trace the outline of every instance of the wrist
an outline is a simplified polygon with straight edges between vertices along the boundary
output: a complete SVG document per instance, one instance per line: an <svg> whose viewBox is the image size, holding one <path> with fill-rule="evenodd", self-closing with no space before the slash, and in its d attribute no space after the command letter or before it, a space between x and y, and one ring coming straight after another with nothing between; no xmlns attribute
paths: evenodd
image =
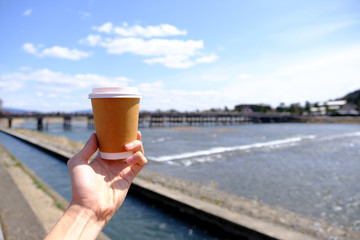
<svg viewBox="0 0 360 240"><path fill-rule="evenodd" d="M71 203L67 209L64 214L50 232L46 238L46 240L51 239L51 240L64 239L69 240L86 239L96 239L98 235L102 229L105 225L105 221L98 219L94 211L90 209L76 204Z"/></svg>
<svg viewBox="0 0 360 240"><path fill-rule="evenodd" d="M78 215L80 214L87 218L97 225L103 228L110 220L114 214L116 210L115 210L111 207L106 207L108 208L101 207L97 210L92 209L88 207L82 206L82 204L78 204L76 200L72 200L69 205L68 210L77 214Z"/></svg>
<svg viewBox="0 0 360 240"><path fill-rule="evenodd" d="M95 227L101 230L105 225L105 221L97 216L97 214L92 209L79 205L75 203L71 202L66 212L68 212L69 216L76 220L83 222L86 222L88 225L92 225L92 227Z"/></svg>

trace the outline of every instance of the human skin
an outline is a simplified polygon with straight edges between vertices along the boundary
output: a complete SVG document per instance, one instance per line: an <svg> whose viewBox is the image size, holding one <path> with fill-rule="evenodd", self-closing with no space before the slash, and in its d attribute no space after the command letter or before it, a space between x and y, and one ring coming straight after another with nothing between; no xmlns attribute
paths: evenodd
<svg viewBox="0 0 360 240"><path fill-rule="evenodd" d="M101 158L99 153L89 164L89 159L98 150L98 143L96 138L96 134L92 134L82 150L71 158L68 162L71 180L72 192L72 199L68 208L45 239L49 240L58 239L95 239L104 227L122 204L126 196L130 186L134 178L147 163L147 159L144 156L144 151L141 139L141 134L139 131L137 135L137 140L126 145L124 150L135 152L132 156L125 160L105 160Z"/></svg>

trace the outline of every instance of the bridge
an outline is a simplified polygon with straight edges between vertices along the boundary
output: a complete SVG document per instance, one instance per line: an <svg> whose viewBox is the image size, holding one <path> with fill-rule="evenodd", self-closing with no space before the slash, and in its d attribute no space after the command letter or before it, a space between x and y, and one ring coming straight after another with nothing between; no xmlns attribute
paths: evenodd
<svg viewBox="0 0 360 240"><path fill-rule="evenodd" d="M264 114L256 113L248 114L232 112L224 113L152 113L140 112L139 117L139 127L165 127L188 126L198 126L221 125L231 125L245 123L273 123L296 122L300 122L304 120L299 116L280 114ZM36 119L37 129L42 131L44 128L44 119L55 118L62 118L64 128L71 128L71 119L81 117L86 119L89 128L94 128L94 124L93 115L90 113L32 113L30 114L8 114L0 115L0 118L4 118L8 120L8 127L11 128L13 119Z"/></svg>
<svg viewBox="0 0 360 240"><path fill-rule="evenodd" d="M301 120L296 116L292 116L281 114L247 114L232 112L226 113L156 113L140 114L139 119L139 127L163 127L186 126L198 126L221 125L231 125L245 123L270 123L293 122L297 122Z"/></svg>
<svg viewBox="0 0 360 240"><path fill-rule="evenodd" d="M89 128L90 127L94 125L93 120L93 115L89 113L28 113L26 114L4 114L0 115L0 119L7 119L8 121L8 128L12 128L13 119L36 119L37 129L39 130L43 130L45 124L44 123L44 119L55 118L62 118L63 120L63 124L64 128L70 128L71 126L71 119L77 117L83 117L87 118Z"/></svg>

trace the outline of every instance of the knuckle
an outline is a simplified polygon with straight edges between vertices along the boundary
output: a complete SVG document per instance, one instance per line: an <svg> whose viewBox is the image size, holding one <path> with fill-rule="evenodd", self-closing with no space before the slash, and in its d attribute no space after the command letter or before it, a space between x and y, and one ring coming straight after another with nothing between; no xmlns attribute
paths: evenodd
<svg viewBox="0 0 360 240"><path fill-rule="evenodd" d="M145 156L140 152L139 153L140 161L141 165L146 165L148 161L147 160Z"/></svg>
<svg viewBox="0 0 360 240"><path fill-rule="evenodd" d="M73 158L70 158L67 162L67 166L70 168L72 164Z"/></svg>

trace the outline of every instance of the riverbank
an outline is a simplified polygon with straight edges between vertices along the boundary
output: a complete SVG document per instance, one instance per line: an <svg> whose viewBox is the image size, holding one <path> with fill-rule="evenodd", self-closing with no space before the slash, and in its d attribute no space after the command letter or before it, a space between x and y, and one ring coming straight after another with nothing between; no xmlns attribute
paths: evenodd
<svg viewBox="0 0 360 240"><path fill-rule="evenodd" d="M23 163L17 159L0 144L0 173L1 177L0 192L1 197L0 204L0 214L1 228L5 239L43 239L63 214L68 205L67 201L43 181L30 169ZM98 238L104 240L108 239L103 233Z"/></svg>
<svg viewBox="0 0 360 240"><path fill-rule="evenodd" d="M321 222L306 218L280 208L272 208L256 201L252 201L232 195L226 192L219 191L215 183L210 183L206 186L200 186L191 182L181 180L160 174L144 169L136 180L146 184L151 184L155 190L163 189L167 193L171 192L180 198L188 197L196 201L196 205L208 205L220 213L230 213L235 215L234 222L243 220L242 224L257 223L261 222L270 227L270 229L276 229L280 228L289 232L304 234L310 239L313 237L317 239L327 239L330 237L335 237L338 239L357 239L359 236L357 232L347 228L335 226L325 222ZM42 136L39 132L34 133L31 131L15 130L23 134L27 134L50 145L54 143L54 139L48 139L47 135ZM60 148L58 142L55 148ZM252 221L246 220L244 223L244 219L252 219ZM63 146L65 148L70 146ZM304 237L298 239L305 239ZM273 232L274 230L269 231Z"/></svg>
<svg viewBox="0 0 360 240"><path fill-rule="evenodd" d="M313 116L311 117L305 117L305 122L308 123L337 123L354 124L360 124L360 116L319 116Z"/></svg>

